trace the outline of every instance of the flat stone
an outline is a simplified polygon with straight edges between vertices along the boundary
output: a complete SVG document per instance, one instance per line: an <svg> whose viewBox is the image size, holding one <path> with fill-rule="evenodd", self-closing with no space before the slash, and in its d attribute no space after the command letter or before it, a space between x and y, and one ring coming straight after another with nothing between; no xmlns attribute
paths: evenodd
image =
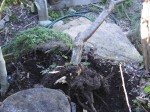
<svg viewBox="0 0 150 112"><path fill-rule="evenodd" d="M94 54L95 58L102 58L114 60L118 61L129 62L142 62L143 60L142 56L139 53L136 49L128 39L124 33L122 31L120 27L113 23L109 23L103 22L103 23L98 29L92 36L85 44L85 50L90 48L94 49ZM77 36L79 32L83 32L91 25L91 21L89 24L89 20L82 18L79 24L78 22L78 19L73 21L75 22L72 22L77 24L75 25L71 25L71 27L64 30L65 25L66 26L68 26L73 23L71 22L67 23L67 24L62 26L65 33L69 34L72 38L73 41L76 36Z"/></svg>
<svg viewBox="0 0 150 112"><path fill-rule="evenodd" d="M3 101L1 106L0 107L0 112L71 112L71 109L70 104L66 96L61 92L57 90L45 88L34 88L32 89L24 90L16 93L8 97Z"/></svg>

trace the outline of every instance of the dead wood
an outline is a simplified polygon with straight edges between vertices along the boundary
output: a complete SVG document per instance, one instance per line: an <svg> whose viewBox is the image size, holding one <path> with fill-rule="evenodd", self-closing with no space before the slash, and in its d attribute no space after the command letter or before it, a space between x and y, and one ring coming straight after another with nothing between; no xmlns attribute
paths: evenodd
<svg viewBox="0 0 150 112"><path fill-rule="evenodd" d="M145 67L148 72L150 72L150 11L149 13L150 9L150 0L145 0L143 3L143 7L141 15L141 42L143 47L143 51L144 61Z"/></svg>
<svg viewBox="0 0 150 112"><path fill-rule="evenodd" d="M81 61L81 57L83 49L84 42L86 42L94 33L100 26L104 21L108 15L112 12L116 5L126 0L111 0L108 7L105 8L95 21L96 22L93 22L89 28L84 32L80 34L77 34L79 35L75 38L73 47L71 60L71 64L75 65L79 65Z"/></svg>

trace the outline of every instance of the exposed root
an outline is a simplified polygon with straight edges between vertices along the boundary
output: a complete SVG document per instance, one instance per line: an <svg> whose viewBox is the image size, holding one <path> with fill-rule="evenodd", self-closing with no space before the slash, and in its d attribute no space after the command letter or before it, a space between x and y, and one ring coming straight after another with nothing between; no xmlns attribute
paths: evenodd
<svg viewBox="0 0 150 112"><path fill-rule="evenodd" d="M98 74L96 71L85 68L83 70L83 66L82 68L79 66L69 65L67 66L61 67L57 67L54 71L56 72L50 72L53 74L49 74L44 77L41 83L45 86L48 87L52 86L57 85L58 82L61 83L65 82L69 87L71 90L75 90L76 97L80 105L84 108L91 112L97 112L94 106L93 90L98 90L101 86L105 86L103 87L104 89L106 84L103 84L107 82L102 76L103 75ZM79 99L79 95L83 95L87 103L87 104L82 103ZM104 90L105 92L105 89Z"/></svg>

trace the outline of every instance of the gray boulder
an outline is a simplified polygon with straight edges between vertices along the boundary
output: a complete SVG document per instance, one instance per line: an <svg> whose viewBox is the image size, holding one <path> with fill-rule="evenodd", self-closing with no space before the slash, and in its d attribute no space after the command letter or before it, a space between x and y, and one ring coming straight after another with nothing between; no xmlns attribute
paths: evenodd
<svg viewBox="0 0 150 112"><path fill-rule="evenodd" d="M71 109L70 104L66 96L61 92L57 90L44 88L34 88L32 89L24 90L16 93L10 96L3 101L1 106L0 107L0 112L71 112Z"/></svg>
<svg viewBox="0 0 150 112"><path fill-rule="evenodd" d="M90 48L94 49L94 54L95 58L102 58L114 60L118 61L129 62L142 62L143 58L142 57L136 49L131 43L126 36L122 31L120 27L113 23L108 23L104 22L99 28L85 44L85 50L86 50ZM68 34L72 37L73 41L74 39L77 35L79 32L83 32L91 25L91 21L89 24L89 20L85 19L81 18L83 19L79 19L75 20L78 22L73 21L73 23L77 23L75 25L73 24L72 26L72 22L67 23L67 24L62 26L62 30L64 30L64 32ZM68 25L69 27L71 23L71 27L68 28ZM64 29L65 28L67 29Z"/></svg>

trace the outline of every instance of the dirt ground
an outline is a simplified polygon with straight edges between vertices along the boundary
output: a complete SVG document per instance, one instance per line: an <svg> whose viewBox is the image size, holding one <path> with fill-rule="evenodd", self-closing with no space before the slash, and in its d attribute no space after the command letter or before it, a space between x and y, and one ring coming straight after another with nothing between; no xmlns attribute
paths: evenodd
<svg viewBox="0 0 150 112"><path fill-rule="evenodd" d="M68 53L67 55L68 59L65 59L62 54L53 52L49 53L45 53L41 51L36 51L34 52L30 52L22 57L7 64L8 75L9 75L8 79L10 83L10 87L7 93L5 98L0 98L0 101L3 101L6 97L11 95L21 90L37 87L46 87L51 88L60 89L70 98L71 102L75 103L77 108L77 112L83 112L83 107L90 111L94 111L95 108L99 112L128 112L128 109L126 103L124 92L122 87L122 83L120 75L119 65L113 61L109 60L98 59L94 59L90 52L83 56L88 58L82 60L82 62L87 63L87 62L91 65L81 65L80 68L72 67L68 65L65 66L64 65L70 61L71 52L66 51L64 54ZM2 46L10 42L10 40L14 37L17 32L24 30L30 27L34 27L37 23L37 19L38 19L36 14L30 14L28 10L23 10L18 7L13 7L12 12L18 19L14 19L6 24L4 30L0 31L0 45ZM143 77L144 73L143 70L140 70L136 67L132 66L129 67L125 64L122 65L123 68L126 86L129 98L130 103L134 112L134 106L133 101L139 93L139 89L138 87L140 78ZM63 76L67 76L67 84L62 84L60 83L56 84L54 83ZM55 66L63 66L65 67L60 67L59 69L61 73L52 74L48 74L47 70L51 71L58 68ZM81 69L81 75L78 76L77 71ZM70 78L70 72L73 75Z"/></svg>
<svg viewBox="0 0 150 112"><path fill-rule="evenodd" d="M89 62L90 65L82 67L82 71L79 77L76 73L77 67L65 66L64 65L69 62L60 54L53 53L53 52L46 54L40 51L36 51L28 54L15 61L13 61L7 65L7 68L9 76L10 87L7 93L6 97L15 93L21 90L37 87L43 87L59 89L61 90L70 98L71 102L75 103L77 107L77 112L82 112L83 108L89 107L92 102L88 102L92 99L89 94L92 93L93 95L94 106L98 112L129 112L126 104L125 97L122 86L120 75L119 65L114 62L109 60L95 59L89 53L87 54L88 60L82 60L82 62ZM139 76L143 75L142 72L138 72L136 75L132 74L126 74L124 70L124 74L126 85L127 90L129 97L129 99L133 109L134 109L133 102L132 102L138 94L138 86L140 77ZM62 72L54 74L50 74L49 75L47 71L43 76L41 71L48 69L48 67L50 71L56 69ZM67 76L67 83L63 84L60 83L56 84L54 83L63 76ZM65 67L56 68L52 65L63 66ZM123 69L128 71L131 69L123 67ZM71 52L66 56L70 57ZM70 77L69 73L71 73L73 77ZM1 102L4 98L0 98ZM92 108L86 108L90 110ZM134 75L134 79L132 79L133 77Z"/></svg>

